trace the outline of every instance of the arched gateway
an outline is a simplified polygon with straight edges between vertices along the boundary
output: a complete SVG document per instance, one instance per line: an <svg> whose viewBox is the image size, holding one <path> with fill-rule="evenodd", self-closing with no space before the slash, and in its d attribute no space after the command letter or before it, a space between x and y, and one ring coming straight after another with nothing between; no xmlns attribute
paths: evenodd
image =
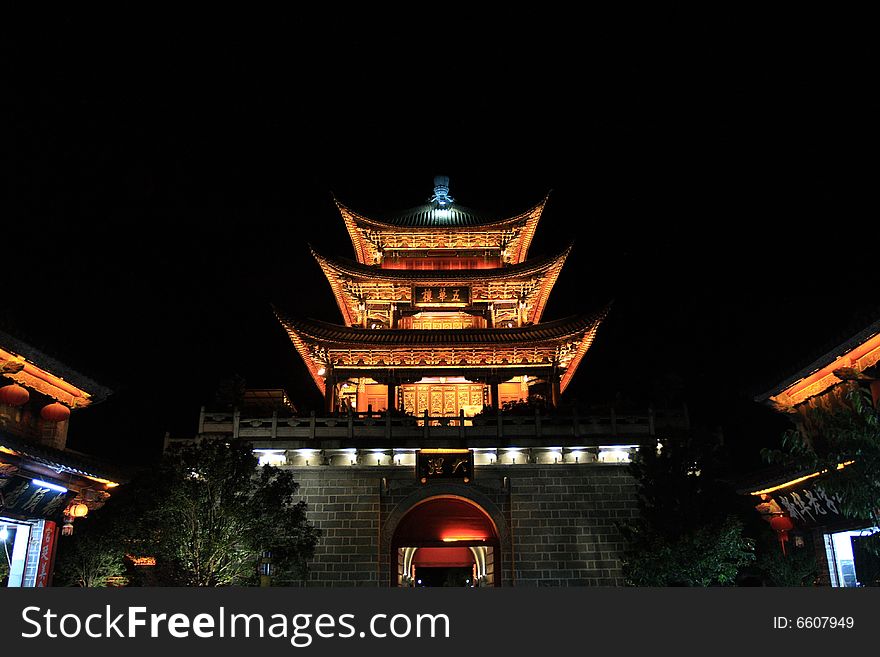
<svg viewBox="0 0 880 657"><path fill-rule="evenodd" d="M478 501L474 499L476 491L452 485L420 491L402 501L390 515L385 533L386 543L391 553L391 586L492 586L502 584L501 548L506 529L506 523L499 509L487 498Z"/></svg>

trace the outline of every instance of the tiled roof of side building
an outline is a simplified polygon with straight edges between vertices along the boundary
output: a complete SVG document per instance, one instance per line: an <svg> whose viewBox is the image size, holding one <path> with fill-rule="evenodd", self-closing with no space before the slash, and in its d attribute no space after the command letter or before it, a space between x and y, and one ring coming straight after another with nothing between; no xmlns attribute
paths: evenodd
<svg viewBox="0 0 880 657"><path fill-rule="evenodd" d="M68 473L82 476L106 478L110 479L117 483L125 483L131 479L131 472L126 468L97 459L91 456L70 450L59 450L43 445L38 445L31 442L4 432L0 432L0 445L13 451L17 454L60 473Z"/></svg>
<svg viewBox="0 0 880 657"><path fill-rule="evenodd" d="M831 364L840 357L852 351L880 333L880 319L877 319L859 332L838 344L818 358L764 392L754 396L755 401L763 402L784 391L792 385Z"/></svg>
<svg viewBox="0 0 880 657"><path fill-rule="evenodd" d="M607 308L598 312L517 328L461 329L438 330L402 329L368 329L356 327L347 327L311 319L294 319L276 310L276 314L288 332L294 332L318 342L355 345L362 344L397 346L435 344L440 345L463 344L528 344L576 337L598 326L607 314Z"/></svg>
<svg viewBox="0 0 880 657"><path fill-rule="evenodd" d="M112 394L112 390L96 382L90 378L29 344L0 330L0 347L8 350L26 359L38 367L64 380L90 395L94 404L105 399Z"/></svg>

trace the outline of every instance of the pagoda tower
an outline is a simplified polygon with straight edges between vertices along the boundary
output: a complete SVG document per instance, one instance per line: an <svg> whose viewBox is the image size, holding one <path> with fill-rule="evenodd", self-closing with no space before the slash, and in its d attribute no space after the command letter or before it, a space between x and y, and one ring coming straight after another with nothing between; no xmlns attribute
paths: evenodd
<svg viewBox="0 0 880 657"><path fill-rule="evenodd" d="M485 407L538 397L555 407L593 340L606 311L543 322L544 307L572 246L550 256L528 259L528 251L548 198L515 217L501 218L486 216L459 205L450 195L448 177L434 178L434 193L425 205L385 216L369 218L336 201L354 248L355 260L312 253L327 278L342 315L344 325L295 318L275 311L326 401L326 411L396 411L434 417L471 417Z"/></svg>

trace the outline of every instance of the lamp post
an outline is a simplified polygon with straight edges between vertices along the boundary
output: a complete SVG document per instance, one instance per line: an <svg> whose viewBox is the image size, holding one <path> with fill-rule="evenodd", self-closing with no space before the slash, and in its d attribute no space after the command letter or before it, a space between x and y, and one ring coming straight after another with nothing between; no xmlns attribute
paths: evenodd
<svg viewBox="0 0 880 657"><path fill-rule="evenodd" d="M270 551L262 551L259 570L260 580L260 587L270 587L272 578L272 560Z"/></svg>

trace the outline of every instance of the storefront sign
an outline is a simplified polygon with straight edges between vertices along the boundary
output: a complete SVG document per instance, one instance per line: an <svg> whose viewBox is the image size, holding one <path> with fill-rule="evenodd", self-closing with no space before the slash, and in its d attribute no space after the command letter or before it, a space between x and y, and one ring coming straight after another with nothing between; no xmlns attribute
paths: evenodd
<svg viewBox="0 0 880 657"><path fill-rule="evenodd" d="M830 496L819 486L815 486L775 492L772 496L781 509L787 512L794 521L807 528L815 528L845 519L840 510L840 498Z"/></svg>
<svg viewBox="0 0 880 657"><path fill-rule="evenodd" d="M0 508L6 513L23 517L59 518L70 500L75 497L75 493L70 491L61 491L42 486L29 479L18 477L12 477L5 479L0 479L0 501Z"/></svg>
<svg viewBox="0 0 880 657"><path fill-rule="evenodd" d="M417 454L417 475L422 484L432 480L458 480L468 483L473 476L473 468L474 460L472 450L420 450Z"/></svg>
<svg viewBox="0 0 880 657"><path fill-rule="evenodd" d="M464 286L451 287L435 286L413 286L412 291L412 305L418 307L465 307L470 305L471 301L471 292L470 287Z"/></svg>

